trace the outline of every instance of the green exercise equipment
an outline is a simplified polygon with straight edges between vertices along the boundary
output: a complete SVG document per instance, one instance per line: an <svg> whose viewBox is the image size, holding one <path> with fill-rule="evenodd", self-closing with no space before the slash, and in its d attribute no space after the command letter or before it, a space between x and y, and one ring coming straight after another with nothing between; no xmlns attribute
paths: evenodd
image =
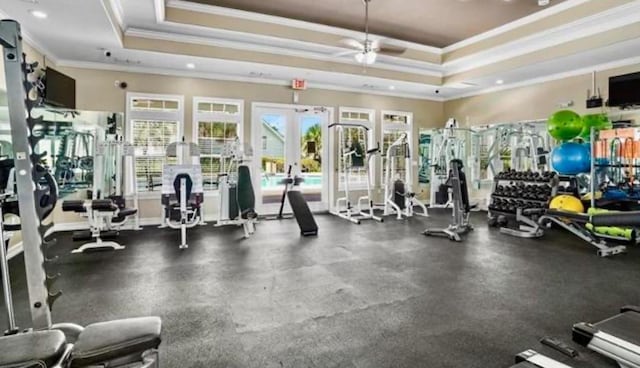
<svg viewBox="0 0 640 368"><path fill-rule="evenodd" d="M580 135L583 129L583 122L580 115L570 110L560 110L551 115L548 120L547 126L549 134L554 138L561 141L568 141Z"/></svg>
<svg viewBox="0 0 640 368"><path fill-rule="evenodd" d="M592 127L597 131L612 129L612 124L607 115L607 114L599 113L601 114L594 114L584 115L582 118L583 128L579 136L588 142L590 139L590 133Z"/></svg>
<svg viewBox="0 0 640 368"><path fill-rule="evenodd" d="M636 230L633 228L613 227L609 226L593 226L590 222L585 225L587 229L597 235L608 237L612 237L624 239L630 241L634 241L636 238ZM605 209L589 208L587 212L588 215L595 215L605 213L614 212L618 211L610 211Z"/></svg>

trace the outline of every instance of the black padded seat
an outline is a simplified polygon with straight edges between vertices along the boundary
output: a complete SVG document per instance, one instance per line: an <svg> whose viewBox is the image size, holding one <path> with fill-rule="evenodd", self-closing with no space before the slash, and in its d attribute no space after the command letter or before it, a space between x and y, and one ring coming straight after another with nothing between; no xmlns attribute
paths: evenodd
<svg viewBox="0 0 640 368"><path fill-rule="evenodd" d="M83 367L91 365L95 365L128 355L142 353L150 349L156 349L161 341L161 321L159 317L142 317L104 322L92 324L86 327L79 336L72 353L71 362L71 367Z"/></svg>
<svg viewBox="0 0 640 368"><path fill-rule="evenodd" d="M56 364L65 352L66 342L65 336L63 332L56 330L47 330L0 337L0 368L50 367Z"/></svg>
<svg viewBox="0 0 640 368"><path fill-rule="evenodd" d="M109 199L106 199L102 200L92 200L91 202L91 206L92 210L102 212L112 212L117 210L118 209L117 205L111 200Z"/></svg>
<svg viewBox="0 0 640 368"><path fill-rule="evenodd" d="M64 200L62 204L62 208L63 212L75 212L82 213L86 212L86 208L84 206L84 201L82 200Z"/></svg>
<svg viewBox="0 0 640 368"><path fill-rule="evenodd" d="M187 208L188 209L200 208L200 203L196 200L190 200L186 202ZM179 202L177 203L172 203L168 206L173 210L180 211L180 208L181 206Z"/></svg>
<svg viewBox="0 0 640 368"><path fill-rule="evenodd" d="M118 216L112 218L113 223L114 222L120 222L124 221L128 217L136 214L137 213L137 209L131 208L123 208L125 209L120 209L118 213Z"/></svg>

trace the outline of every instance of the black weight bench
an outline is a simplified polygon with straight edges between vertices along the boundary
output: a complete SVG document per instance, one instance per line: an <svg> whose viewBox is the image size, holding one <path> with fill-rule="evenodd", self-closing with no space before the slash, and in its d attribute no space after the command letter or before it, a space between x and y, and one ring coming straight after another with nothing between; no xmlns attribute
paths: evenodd
<svg viewBox="0 0 640 368"><path fill-rule="evenodd" d="M47 367L70 367L77 368L93 366L118 367L134 367L143 363L150 367L158 366L158 360L157 349L161 342L161 320L157 317L143 317L105 322L92 324L82 329L75 344L68 343L63 332L56 330L39 331L0 337L0 368Z"/></svg>

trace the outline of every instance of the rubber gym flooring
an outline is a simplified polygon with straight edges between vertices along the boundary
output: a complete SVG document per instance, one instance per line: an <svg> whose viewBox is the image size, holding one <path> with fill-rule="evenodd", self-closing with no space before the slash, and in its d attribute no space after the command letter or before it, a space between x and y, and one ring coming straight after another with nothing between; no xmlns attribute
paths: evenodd
<svg viewBox="0 0 640 368"><path fill-rule="evenodd" d="M145 315L158 315L163 319L162 367L510 367L515 354L532 347L555 358L562 357L537 343L544 336L560 337L570 344L570 332L573 322L599 320L616 313L620 305L640 303L640 248L631 248L628 254L604 260L596 256L594 249L566 233L555 231L538 240L516 239L487 228L483 213L471 217L477 229L460 244L441 238L426 238L419 233L428 225L443 226L450 220L450 212L433 212L431 218L414 218L407 221L365 222L359 226L329 215L316 215L321 230L318 238L300 238L295 220L261 221L253 238L241 241L241 229L206 226L188 230L190 249L178 250L179 230L149 228L120 235L126 250L77 255L68 253L73 247L69 234L58 234L56 271L63 274L57 285L64 293L53 309L53 321L83 323ZM29 325L22 255L10 261L20 327ZM580 349L581 357L570 364L577 367L615 367L613 363Z"/></svg>

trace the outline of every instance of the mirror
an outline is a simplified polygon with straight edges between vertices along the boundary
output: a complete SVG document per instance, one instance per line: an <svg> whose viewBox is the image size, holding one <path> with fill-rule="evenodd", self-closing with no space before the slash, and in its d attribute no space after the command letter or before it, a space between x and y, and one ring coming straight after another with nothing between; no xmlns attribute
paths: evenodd
<svg viewBox="0 0 640 368"><path fill-rule="evenodd" d="M58 184L60 197L64 197L74 193L85 193L93 188L93 169L96 141L104 141L107 134L123 135L123 113L60 110L48 108L35 108L32 116L43 116L43 123L44 137L34 150L39 153L47 152L42 160L42 164L51 170ZM6 92L0 90L0 160L13 159L13 150L6 97Z"/></svg>

